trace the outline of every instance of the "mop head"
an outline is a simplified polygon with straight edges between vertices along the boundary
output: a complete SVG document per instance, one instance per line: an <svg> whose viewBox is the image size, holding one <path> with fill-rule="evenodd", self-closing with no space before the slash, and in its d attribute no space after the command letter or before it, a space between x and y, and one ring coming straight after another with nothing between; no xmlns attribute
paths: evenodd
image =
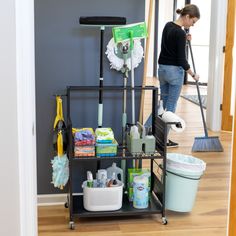
<svg viewBox="0 0 236 236"><path fill-rule="evenodd" d="M219 137L196 137L194 141L194 143L192 148L192 152L223 152L223 148L219 140Z"/></svg>
<svg viewBox="0 0 236 236"><path fill-rule="evenodd" d="M110 68L119 71L123 68L124 63L124 59L117 56L119 48L118 50L118 48L114 41L113 37L109 42L107 46L106 54L108 59L110 62ZM133 67L136 68L141 63L143 56L144 58L144 53L143 48L139 39L135 39L137 40L134 40L133 59ZM129 57L127 60L127 66L130 71L131 69L131 60Z"/></svg>
<svg viewBox="0 0 236 236"><path fill-rule="evenodd" d="M67 184L69 177L69 162L66 154L65 154L61 156L55 156L53 160L51 162L53 171L52 176L52 183L55 185L53 186L62 189Z"/></svg>

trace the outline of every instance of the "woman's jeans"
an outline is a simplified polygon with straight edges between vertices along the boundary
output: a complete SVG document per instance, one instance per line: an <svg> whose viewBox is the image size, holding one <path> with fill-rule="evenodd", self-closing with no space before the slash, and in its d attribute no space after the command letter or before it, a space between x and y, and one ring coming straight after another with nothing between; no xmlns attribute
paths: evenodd
<svg viewBox="0 0 236 236"><path fill-rule="evenodd" d="M163 108L167 111L175 112L177 104L178 98L179 98L184 79L184 71L182 67L181 66L165 65L159 64L158 73L158 77L160 82L161 96L161 100L163 100Z"/></svg>

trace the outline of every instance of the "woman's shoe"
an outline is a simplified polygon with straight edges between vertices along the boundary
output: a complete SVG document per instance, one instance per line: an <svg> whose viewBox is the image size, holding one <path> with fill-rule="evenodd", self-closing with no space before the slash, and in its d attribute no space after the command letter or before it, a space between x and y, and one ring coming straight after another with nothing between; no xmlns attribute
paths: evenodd
<svg viewBox="0 0 236 236"><path fill-rule="evenodd" d="M180 146L179 145L179 144L170 140L168 140L167 144L167 148L172 148Z"/></svg>

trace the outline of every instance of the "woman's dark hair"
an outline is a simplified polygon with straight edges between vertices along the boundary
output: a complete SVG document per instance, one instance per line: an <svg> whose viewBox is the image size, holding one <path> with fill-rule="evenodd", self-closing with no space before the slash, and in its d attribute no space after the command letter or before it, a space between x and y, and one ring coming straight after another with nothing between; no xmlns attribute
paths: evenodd
<svg viewBox="0 0 236 236"><path fill-rule="evenodd" d="M196 5L192 4L189 4L187 5L183 8L182 9L178 9L177 8L176 13L181 15L182 16L189 15L191 19L192 18L194 18L195 17L199 19L200 19L200 13L199 9Z"/></svg>

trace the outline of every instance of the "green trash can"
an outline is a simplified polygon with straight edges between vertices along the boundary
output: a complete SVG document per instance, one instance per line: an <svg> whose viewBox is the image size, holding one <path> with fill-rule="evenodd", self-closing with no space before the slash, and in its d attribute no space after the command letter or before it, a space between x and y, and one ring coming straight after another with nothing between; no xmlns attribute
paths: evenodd
<svg viewBox="0 0 236 236"><path fill-rule="evenodd" d="M178 212L190 212L194 205L197 192L198 188L199 181L205 170L206 166L205 162L197 158L192 156L175 153L167 153L166 176L166 184L165 203L166 209Z"/></svg>

